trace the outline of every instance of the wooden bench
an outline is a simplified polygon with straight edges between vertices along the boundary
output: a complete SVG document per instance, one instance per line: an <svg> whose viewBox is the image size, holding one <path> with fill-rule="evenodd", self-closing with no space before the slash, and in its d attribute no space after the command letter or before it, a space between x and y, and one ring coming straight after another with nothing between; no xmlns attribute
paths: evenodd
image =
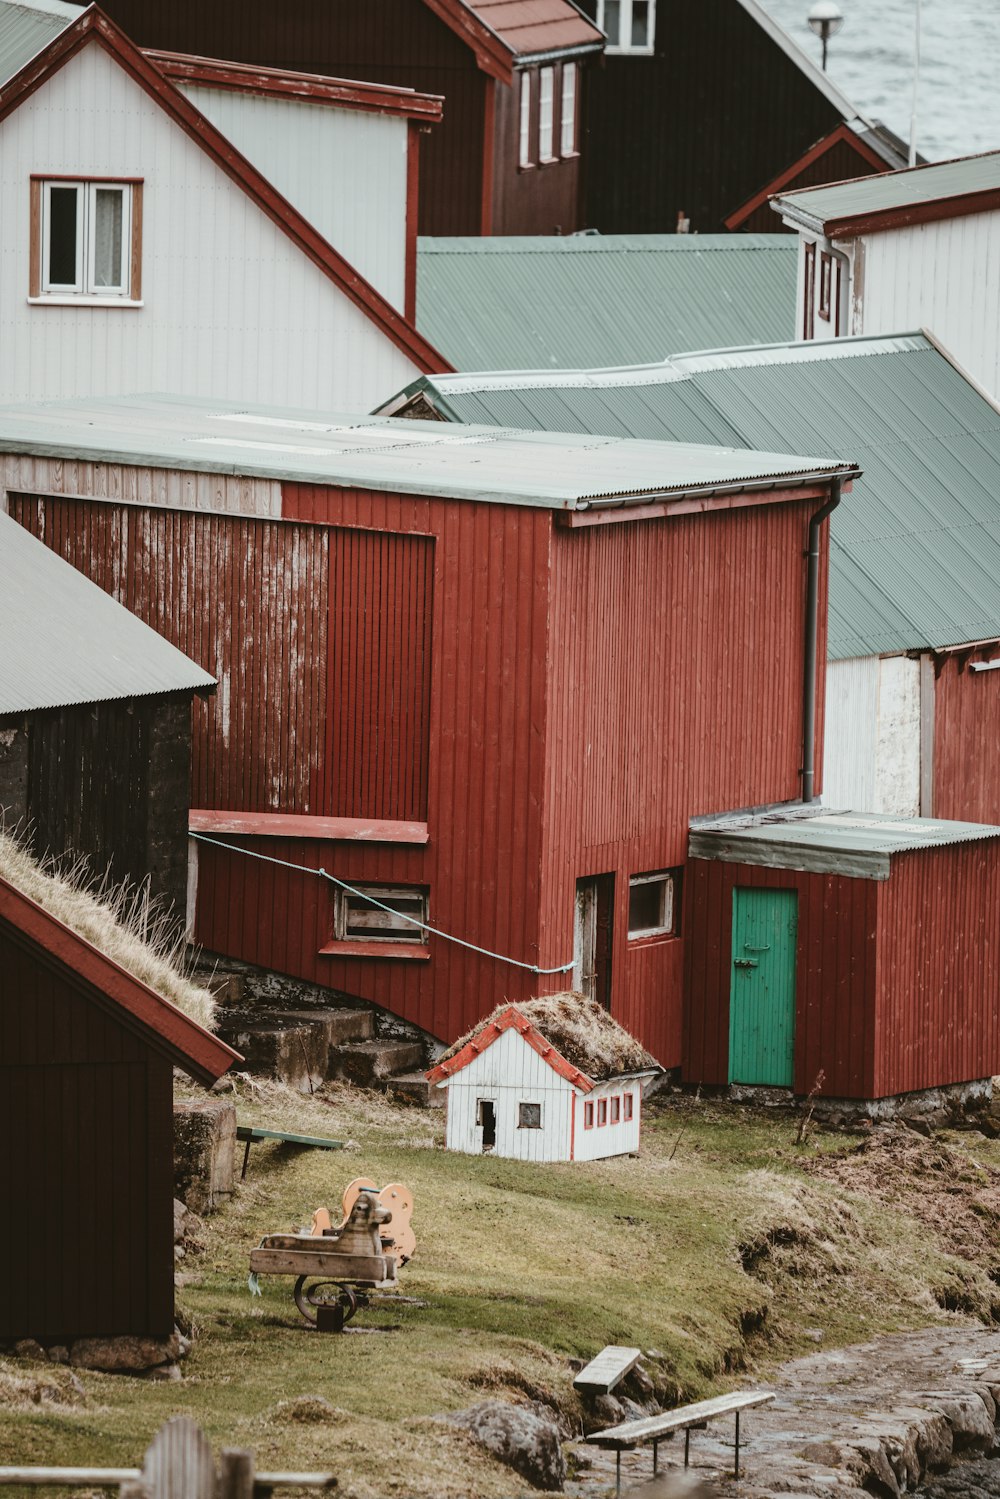
<svg viewBox="0 0 1000 1499"><path fill-rule="evenodd" d="M710 1420L731 1413L735 1413L735 1456L734 1475L737 1480L740 1475L740 1419L742 1411L774 1401L774 1392L738 1392L680 1407L665 1413L625 1423L587 1435L586 1442L616 1450L616 1495L621 1493L621 1453L649 1442L653 1442L653 1473L658 1473L658 1443L682 1430L685 1434L685 1468L689 1465L690 1431L704 1429Z"/></svg>
<svg viewBox="0 0 1000 1499"><path fill-rule="evenodd" d="M574 1378L573 1384L576 1389L596 1393L610 1393L617 1385L636 1365L641 1355L640 1348L615 1345L608 1345Z"/></svg>
<svg viewBox="0 0 1000 1499"><path fill-rule="evenodd" d="M237 1140L246 1141L241 1176L241 1180L245 1179L251 1146L255 1142L270 1140L304 1147L331 1150L344 1148L345 1142L327 1138L303 1135L247 1126L237 1126Z"/></svg>

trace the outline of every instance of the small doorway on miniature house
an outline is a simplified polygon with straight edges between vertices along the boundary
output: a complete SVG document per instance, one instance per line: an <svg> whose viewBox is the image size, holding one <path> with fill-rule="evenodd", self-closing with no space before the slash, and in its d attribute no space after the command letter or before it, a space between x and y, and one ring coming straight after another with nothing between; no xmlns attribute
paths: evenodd
<svg viewBox="0 0 1000 1499"><path fill-rule="evenodd" d="M607 1012L611 1010L612 949L615 877L613 873L584 877L577 881L576 898L573 988L589 999L596 1000Z"/></svg>
<svg viewBox="0 0 1000 1499"><path fill-rule="evenodd" d="M792 1087L794 1076L795 1003L798 896L795 890L736 887L733 892L732 951L729 1042L729 1082Z"/></svg>

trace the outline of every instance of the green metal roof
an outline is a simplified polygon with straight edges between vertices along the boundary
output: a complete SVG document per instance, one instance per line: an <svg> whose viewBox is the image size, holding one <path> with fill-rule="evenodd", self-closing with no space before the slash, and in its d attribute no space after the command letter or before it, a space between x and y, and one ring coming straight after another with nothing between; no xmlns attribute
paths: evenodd
<svg viewBox="0 0 1000 1499"><path fill-rule="evenodd" d="M778 196L774 201L775 209L817 229L834 220L848 220L967 195L1000 190L1000 152L994 152L882 174L843 183L816 187Z"/></svg>
<svg viewBox="0 0 1000 1499"><path fill-rule="evenodd" d="M700 820L692 825L689 836L689 855L696 858L881 880L890 878L892 855L1000 837L1000 826L922 818L902 818L887 814L862 814L798 807L752 816Z"/></svg>
<svg viewBox="0 0 1000 1499"><path fill-rule="evenodd" d="M834 659L939 647L1000 636L1000 412L927 338L919 335L871 337L677 356L657 366L602 371L425 377L403 394L421 396L446 419L659 439L803 451L834 451L857 463L864 473L832 518L829 651Z"/></svg>
<svg viewBox="0 0 1000 1499"><path fill-rule="evenodd" d="M418 248L417 327L457 369L579 368L659 359L681 350L730 343L767 343L795 336L796 239L786 234L762 235L663 235L420 239Z"/></svg>
<svg viewBox="0 0 1000 1499"><path fill-rule="evenodd" d="M72 21L78 18L81 12L78 7L55 0L0 0L0 88Z"/></svg>
<svg viewBox="0 0 1000 1499"><path fill-rule="evenodd" d="M152 396L69 400L0 408L0 452L80 458L92 461L361 487L400 493L561 509L617 504L638 497L713 492L850 476L855 470L837 460L748 451L745 445L725 447L478 427L452 428L435 423L281 409L194 398Z"/></svg>

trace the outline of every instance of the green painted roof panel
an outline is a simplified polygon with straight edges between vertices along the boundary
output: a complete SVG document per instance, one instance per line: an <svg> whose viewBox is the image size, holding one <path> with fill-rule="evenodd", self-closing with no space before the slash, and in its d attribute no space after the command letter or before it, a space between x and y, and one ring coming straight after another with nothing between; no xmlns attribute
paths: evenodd
<svg viewBox="0 0 1000 1499"><path fill-rule="evenodd" d="M71 22L80 16L79 8L56 0L12 0L0 0L0 88Z"/></svg>
<svg viewBox="0 0 1000 1499"><path fill-rule="evenodd" d="M731 343L766 343L794 337L797 241L790 235L663 235L423 239L419 240L416 325L458 370L563 369L658 360L681 350Z"/></svg>
<svg viewBox="0 0 1000 1499"><path fill-rule="evenodd" d="M994 152L911 168L832 185L826 185L778 196L776 206L779 212L786 209L797 217L802 214L818 224L890 211L944 199L1000 189L1000 152Z"/></svg>

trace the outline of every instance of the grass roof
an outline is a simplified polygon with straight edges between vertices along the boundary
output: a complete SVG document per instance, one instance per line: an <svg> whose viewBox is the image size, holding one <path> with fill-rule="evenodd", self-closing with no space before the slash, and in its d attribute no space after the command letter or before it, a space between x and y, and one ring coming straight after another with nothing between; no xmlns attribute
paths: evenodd
<svg viewBox="0 0 1000 1499"><path fill-rule="evenodd" d="M510 1005L503 1003L452 1045L439 1061L447 1060L510 1008L514 1008L530 1022L565 1059L594 1081L601 1081L621 1074L637 1072L660 1066L634 1037L600 1005L577 992L566 991Z"/></svg>
<svg viewBox="0 0 1000 1499"><path fill-rule="evenodd" d="M40 863L18 838L0 829L0 877L93 945L106 956L202 1026L211 1029L216 1012L213 994L187 977L183 967L183 939L149 891L148 884L101 886L96 891L85 886L91 875L85 861Z"/></svg>

